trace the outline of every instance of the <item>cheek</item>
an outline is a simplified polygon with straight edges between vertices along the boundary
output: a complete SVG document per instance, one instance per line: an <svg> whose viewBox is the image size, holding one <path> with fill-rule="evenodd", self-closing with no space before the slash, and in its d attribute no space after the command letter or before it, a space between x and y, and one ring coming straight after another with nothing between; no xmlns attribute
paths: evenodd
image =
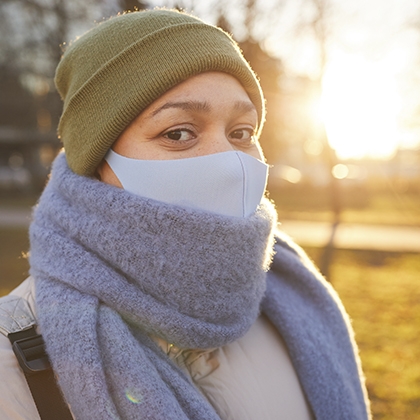
<svg viewBox="0 0 420 420"><path fill-rule="evenodd" d="M121 155L129 158L138 159L147 159L147 153L145 156L145 152L147 152L147 145L143 138L142 133L137 130L130 130L123 133L112 146L112 150Z"/></svg>

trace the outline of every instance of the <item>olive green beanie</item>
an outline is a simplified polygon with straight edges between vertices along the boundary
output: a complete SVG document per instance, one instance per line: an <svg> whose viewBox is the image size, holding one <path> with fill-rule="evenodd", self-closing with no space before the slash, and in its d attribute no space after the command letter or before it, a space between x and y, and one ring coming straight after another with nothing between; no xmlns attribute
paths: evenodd
<svg viewBox="0 0 420 420"><path fill-rule="evenodd" d="M99 24L71 44L66 50L57 68L55 82L64 103L63 111L58 128L58 133L63 142L68 163L72 170L81 175L93 175L98 165L114 142L129 124L151 103L174 86L194 75L208 71L221 71L232 75L239 80L257 109L261 129L265 116L264 99L258 80L231 37L221 30L187 14L169 10L150 10L119 15Z"/></svg>

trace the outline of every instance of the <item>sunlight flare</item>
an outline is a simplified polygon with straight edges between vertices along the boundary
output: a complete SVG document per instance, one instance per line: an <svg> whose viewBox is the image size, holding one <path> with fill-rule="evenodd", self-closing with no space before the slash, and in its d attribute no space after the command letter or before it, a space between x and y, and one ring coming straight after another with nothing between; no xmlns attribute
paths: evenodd
<svg viewBox="0 0 420 420"><path fill-rule="evenodd" d="M393 69L380 62L372 62L360 57L341 54L331 61L323 80L323 92L321 100L321 111L330 143L340 158L360 158L364 157L385 158L392 156L398 146L400 136L397 121L401 103L397 90Z"/></svg>

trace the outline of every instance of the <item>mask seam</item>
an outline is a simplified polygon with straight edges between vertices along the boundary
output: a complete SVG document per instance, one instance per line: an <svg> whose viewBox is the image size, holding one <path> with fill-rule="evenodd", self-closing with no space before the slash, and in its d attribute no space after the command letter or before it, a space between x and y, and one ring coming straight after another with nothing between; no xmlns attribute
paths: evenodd
<svg viewBox="0 0 420 420"><path fill-rule="evenodd" d="M245 199L246 189L245 187L247 179L246 178L246 173L244 165L240 156L238 152L236 152L236 155L240 163L243 175L243 181L244 181L242 185L242 217L245 217L245 204L246 200Z"/></svg>

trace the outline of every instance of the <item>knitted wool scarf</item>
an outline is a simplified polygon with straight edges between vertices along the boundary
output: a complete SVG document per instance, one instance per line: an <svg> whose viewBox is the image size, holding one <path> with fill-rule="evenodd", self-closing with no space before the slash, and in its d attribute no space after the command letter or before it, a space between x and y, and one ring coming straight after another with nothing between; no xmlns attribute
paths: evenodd
<svg viewBox="0 0 420 420"><path fill-rule="evenodd" d="M36 281L36 299L39 322L49 355L61 389L76 419L219 419L218 415L189 380L149 336L157 336L182 348L212 348L228 344L245 334L263 309L286 340L292 360L317 419L364 419L368 417L364 387L360 379L360 367L346 316L332 291L313 270L300 254L285 244L277 247L272 272L266 273L272 258L275 219L273 206L265 199L255 214L247 218L232 218L178 207L139 197L96 180L74 174L67 166L65 155L61 153L55 161L51 178L34 213L34 219L30 229L31 249L30 257L31 273Z"/></svg>

